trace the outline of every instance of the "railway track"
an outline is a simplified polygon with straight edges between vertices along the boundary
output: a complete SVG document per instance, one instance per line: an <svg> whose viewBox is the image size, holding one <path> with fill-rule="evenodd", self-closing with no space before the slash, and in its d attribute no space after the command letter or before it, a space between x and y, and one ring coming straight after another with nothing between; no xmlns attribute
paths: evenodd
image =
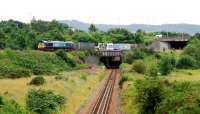
<svg viewBox="0 0 200 114"><path fill-rule="evenodd" d="M106 82L104 87L101 91L99 95L97 100L91 109L93 109L90 112L90 114L108 114L109 107L111 102L112 96L113 91L115 83L117 71L117 69L112 69Z"/></svg>

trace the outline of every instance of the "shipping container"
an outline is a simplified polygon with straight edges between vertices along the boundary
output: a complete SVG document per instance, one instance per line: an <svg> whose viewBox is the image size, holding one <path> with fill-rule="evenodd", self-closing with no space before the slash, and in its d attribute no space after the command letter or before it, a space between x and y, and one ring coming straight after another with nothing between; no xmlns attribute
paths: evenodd
<svg viewBox="0 0 200 114"><path fill-rule="evenodd" d="M125 44L119 43L121 44L113 44L113 49L116 50L123 50L121 51L126 50L131 50L131 44Z"/></svg>
<svg viewBox="0 0 200 114"><path fill-rule="evenodd" d="M113 43L108 43L106 46L106 50L114 50Z"/></svg>
<svg viewBox="0 0 200 114"><path fill-rule="evenodd" d="M94 50L95 48L95 43L91 43L83 42L78 42L76 47L77 47L78 50Z"/></svg>

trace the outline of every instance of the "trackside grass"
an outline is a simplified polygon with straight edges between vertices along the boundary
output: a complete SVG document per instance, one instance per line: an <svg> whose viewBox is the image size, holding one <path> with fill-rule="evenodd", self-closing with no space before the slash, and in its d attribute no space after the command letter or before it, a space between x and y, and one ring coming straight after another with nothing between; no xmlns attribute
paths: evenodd
<svg viewBox="0 0 200 114"><path fill-rule="evenodd" d="M45 78L45 82L43 85L39 86L29 85L30 81L36 76L31 76L27 78L11 79L0 79L0 95L8 99L13 99L22 106L25 107L25 98L28 91L28 90L33 89L39 89L52 90L57 94L64 96L66 99L66 103L63 108L62 114L75 114L78 109L84 104L94 89L100 80L105 74L105 73L104 69L97 68L94 70L80 70L65 72L61 73L58 75L41 75Z"/></svg>

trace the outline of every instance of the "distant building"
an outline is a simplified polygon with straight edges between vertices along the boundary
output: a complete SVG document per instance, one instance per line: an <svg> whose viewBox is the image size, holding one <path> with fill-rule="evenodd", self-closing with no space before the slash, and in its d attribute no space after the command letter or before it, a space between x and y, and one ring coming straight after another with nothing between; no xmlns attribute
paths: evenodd
<svg viewBox="0 0 200 114"><path fill-rule="evenodd" d="M164 36L161 34L154 36L157 38L162 38Z"/></svg>
<svg viewBox="0 0 200 114"><path fill-rule="evenodd" d="M72 27L68 28L71 29L74 33L76 29Z"/></svg>
<svg viewBox="0 0 200 114"><path fill-rule="evenodd" d="M163 51L173 49L183 49L187 44L190 39L190 37L185 38L181 37L170 37L172 38L168 37L170 38L161 38L157 39L151 44L146 48L151 49L155 51Z"/></svg>

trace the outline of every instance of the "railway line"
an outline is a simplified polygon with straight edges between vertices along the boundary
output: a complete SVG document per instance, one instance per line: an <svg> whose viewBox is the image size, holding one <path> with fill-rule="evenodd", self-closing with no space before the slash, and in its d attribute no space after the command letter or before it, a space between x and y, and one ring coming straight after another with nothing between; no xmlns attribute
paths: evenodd
<svg viewBox="0 0 200 114"><path fill-rule="evenodd" d="M89 113L90 114L108 114L108 112L111 102L113 92L116 79L116 77L118 69L111 69L111 71L108 78L107 79L104 87L100 92L97 100L92 107Z"/></svg>

